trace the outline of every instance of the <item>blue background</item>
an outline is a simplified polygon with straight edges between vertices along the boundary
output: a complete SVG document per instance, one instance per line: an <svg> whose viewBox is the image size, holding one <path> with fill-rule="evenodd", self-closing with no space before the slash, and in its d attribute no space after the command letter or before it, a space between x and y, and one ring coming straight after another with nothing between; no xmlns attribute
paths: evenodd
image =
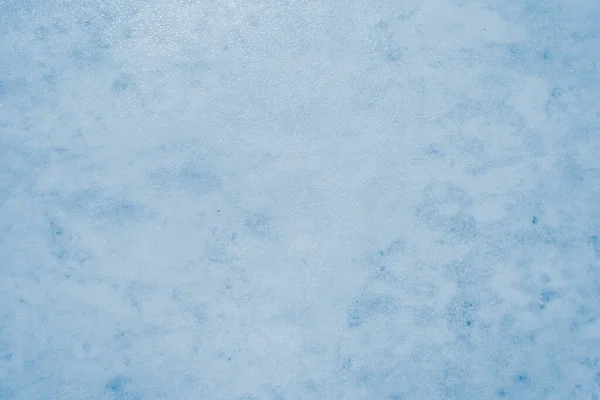
<svg viewBox="0 0 600 400"><path fill-rule="evenodd" d="M0 11L0 399L230 399L237 400L344 399L600 399L600 2L592 0L555 1L493 0L321 1L1 0Z"/></svg>

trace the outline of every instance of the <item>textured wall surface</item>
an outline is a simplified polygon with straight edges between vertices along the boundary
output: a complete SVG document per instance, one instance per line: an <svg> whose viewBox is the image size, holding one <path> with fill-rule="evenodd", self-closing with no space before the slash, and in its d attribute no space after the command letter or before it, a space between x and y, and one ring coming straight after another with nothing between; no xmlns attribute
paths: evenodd
<svg viewBox="0 0 600 400"><path fill-rule="evenodd" d="M0 0L0 399L153 399L264 400L600 399L600 2L593 0L242 1L238 0Z"/></svg>

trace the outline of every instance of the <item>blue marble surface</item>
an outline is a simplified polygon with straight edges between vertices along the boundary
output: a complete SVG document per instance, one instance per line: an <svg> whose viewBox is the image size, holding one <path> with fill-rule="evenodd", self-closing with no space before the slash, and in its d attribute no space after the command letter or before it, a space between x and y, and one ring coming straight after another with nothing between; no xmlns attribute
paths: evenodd
<svg viewBox="0 0 600 400"><path fill-rule="evenodd" d="M366 399L404 400L411 399L600 399L600 3L594 0L560 1L495 0L319 1L1 0L0 5L0 399L213 399L217 400Z"/></svg>

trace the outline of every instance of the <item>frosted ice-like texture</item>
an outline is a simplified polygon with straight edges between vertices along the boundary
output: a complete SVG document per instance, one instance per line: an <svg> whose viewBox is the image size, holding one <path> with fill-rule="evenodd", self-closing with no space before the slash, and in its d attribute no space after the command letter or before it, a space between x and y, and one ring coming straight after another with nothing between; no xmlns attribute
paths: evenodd
<svg viewBox="0 0 600 400"><path fill-rule="evenodd" d="M399 399L600 399L600 2L593 0L376 1L0 0L0 399L205 399L210 400Z"/></svg>

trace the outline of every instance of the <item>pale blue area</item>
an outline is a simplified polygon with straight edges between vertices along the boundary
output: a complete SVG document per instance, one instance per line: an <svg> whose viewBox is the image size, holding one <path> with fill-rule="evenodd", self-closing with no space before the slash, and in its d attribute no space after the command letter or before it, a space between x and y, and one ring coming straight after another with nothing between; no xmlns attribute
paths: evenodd
<svg viewBox="0 0 600 400"><path fill-rule="evenodd" d="M242 400L339 399L600 399L600 3L596 1L411 1L405 2L227 1L28 1L0 1L0 399L223 399Z"/></svg>

